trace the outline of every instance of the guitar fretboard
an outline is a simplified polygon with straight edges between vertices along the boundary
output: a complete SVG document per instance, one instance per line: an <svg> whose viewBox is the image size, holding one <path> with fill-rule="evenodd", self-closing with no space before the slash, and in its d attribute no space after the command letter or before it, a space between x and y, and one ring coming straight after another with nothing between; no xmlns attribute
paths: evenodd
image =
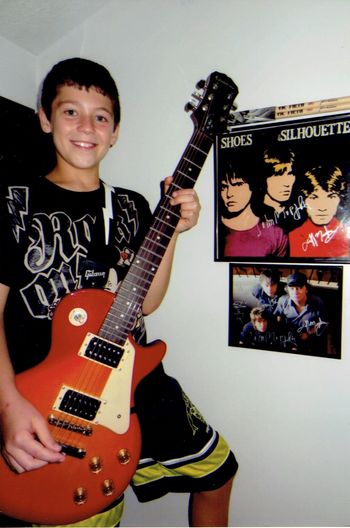
<svg viewBox="0 0 350 528"><path fill-rule="evenodd" d="M212 139L202 132L195 131L180 160L173 175L173 181L166 193L161 199L156 208L153 217L153 221L143 242L135 257L125 278L121 284L116 297L99 333L101 337L123 345L134 326L137 317L141 309L143 302L171 239L180 218L179 206L171 206L170 199L172 194L176 189L192 188L195 184L212 145Z"/></svg>

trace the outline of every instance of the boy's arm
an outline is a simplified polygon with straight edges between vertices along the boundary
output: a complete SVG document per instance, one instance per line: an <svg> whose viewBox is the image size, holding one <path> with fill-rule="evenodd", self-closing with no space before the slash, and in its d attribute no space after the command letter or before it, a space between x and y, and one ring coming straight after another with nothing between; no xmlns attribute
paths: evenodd
<svg viewBox="0 0 350 528"><path fill-rule="evenodd" d="M60 452L60 447L53 439L50 434L44 418L40 414L29 402L21 396L16 387L15 376L8 352L4 324L4 310L10 287L0 284L0 404L0 430L2 438L2 454L11 468L19 473L41 467L50 462L64 461L64 456Z"/></svg>
<svg viewBox="0 0 350 528"><path fill-rule="evenodd" d="M166 293L170 278L172 265L178 234L182 232L190 229L195 226L198 220L200 209L200 205L198 197L196 193L193 189L182 189L174 192L171 201L171 205L181 205L180 209L181 217L155 276L143 304L143 312L146 316L156 310L161 303ZM165 191L170 184L173 178L169 177L164 180Z"/></svg>

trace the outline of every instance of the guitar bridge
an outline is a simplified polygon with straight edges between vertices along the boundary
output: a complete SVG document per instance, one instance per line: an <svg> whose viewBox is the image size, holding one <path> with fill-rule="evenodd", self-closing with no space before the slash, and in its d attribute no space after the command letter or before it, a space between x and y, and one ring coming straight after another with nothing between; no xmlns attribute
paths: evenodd
<svg viewBox="0 0 350 528"><path fill-rule="evenodd" d="M70 432L74 432L86 436L91 436L93 431L92 427L88 424L87 426L70 421L55 417L52 413L48 417L48 423L51 425L60 429L69 430Z"/></svg>

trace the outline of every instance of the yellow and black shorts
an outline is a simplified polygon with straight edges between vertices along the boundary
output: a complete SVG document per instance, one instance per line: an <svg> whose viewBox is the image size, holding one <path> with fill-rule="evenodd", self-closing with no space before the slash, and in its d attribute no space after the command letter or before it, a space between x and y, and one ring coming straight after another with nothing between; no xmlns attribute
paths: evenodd
<svg viewBox="0 0 350 528"><path fill-rule="evenodd" d="M141 382L136 392L135 400L142 431L142 450L139 465L131 484L139 502L150 501L171 492L184 492L207 491L219 488L236 473L238 465L232 452L224 439L208 425L202 415L184 392L176 380L165 374L161 365Z"/></svg>

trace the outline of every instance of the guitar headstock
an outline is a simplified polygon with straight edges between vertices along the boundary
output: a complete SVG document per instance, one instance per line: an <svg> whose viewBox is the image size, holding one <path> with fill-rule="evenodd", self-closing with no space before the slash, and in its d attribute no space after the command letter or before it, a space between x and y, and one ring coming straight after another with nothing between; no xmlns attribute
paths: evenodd
<svg viewBox="0 0 350 528"><path fill-rule="evenodd" d="M229 117L236 109L234 101L238 93L238 89L233 80L224 74L217 72L212 72L205 81L199 81L196 86L196 90L192 95L191 101L185 106L185 110L191 113L191 117L194 122L195 126L198 130L211 137L213 141L216 134L227 131L227 122Z"/></svg>

